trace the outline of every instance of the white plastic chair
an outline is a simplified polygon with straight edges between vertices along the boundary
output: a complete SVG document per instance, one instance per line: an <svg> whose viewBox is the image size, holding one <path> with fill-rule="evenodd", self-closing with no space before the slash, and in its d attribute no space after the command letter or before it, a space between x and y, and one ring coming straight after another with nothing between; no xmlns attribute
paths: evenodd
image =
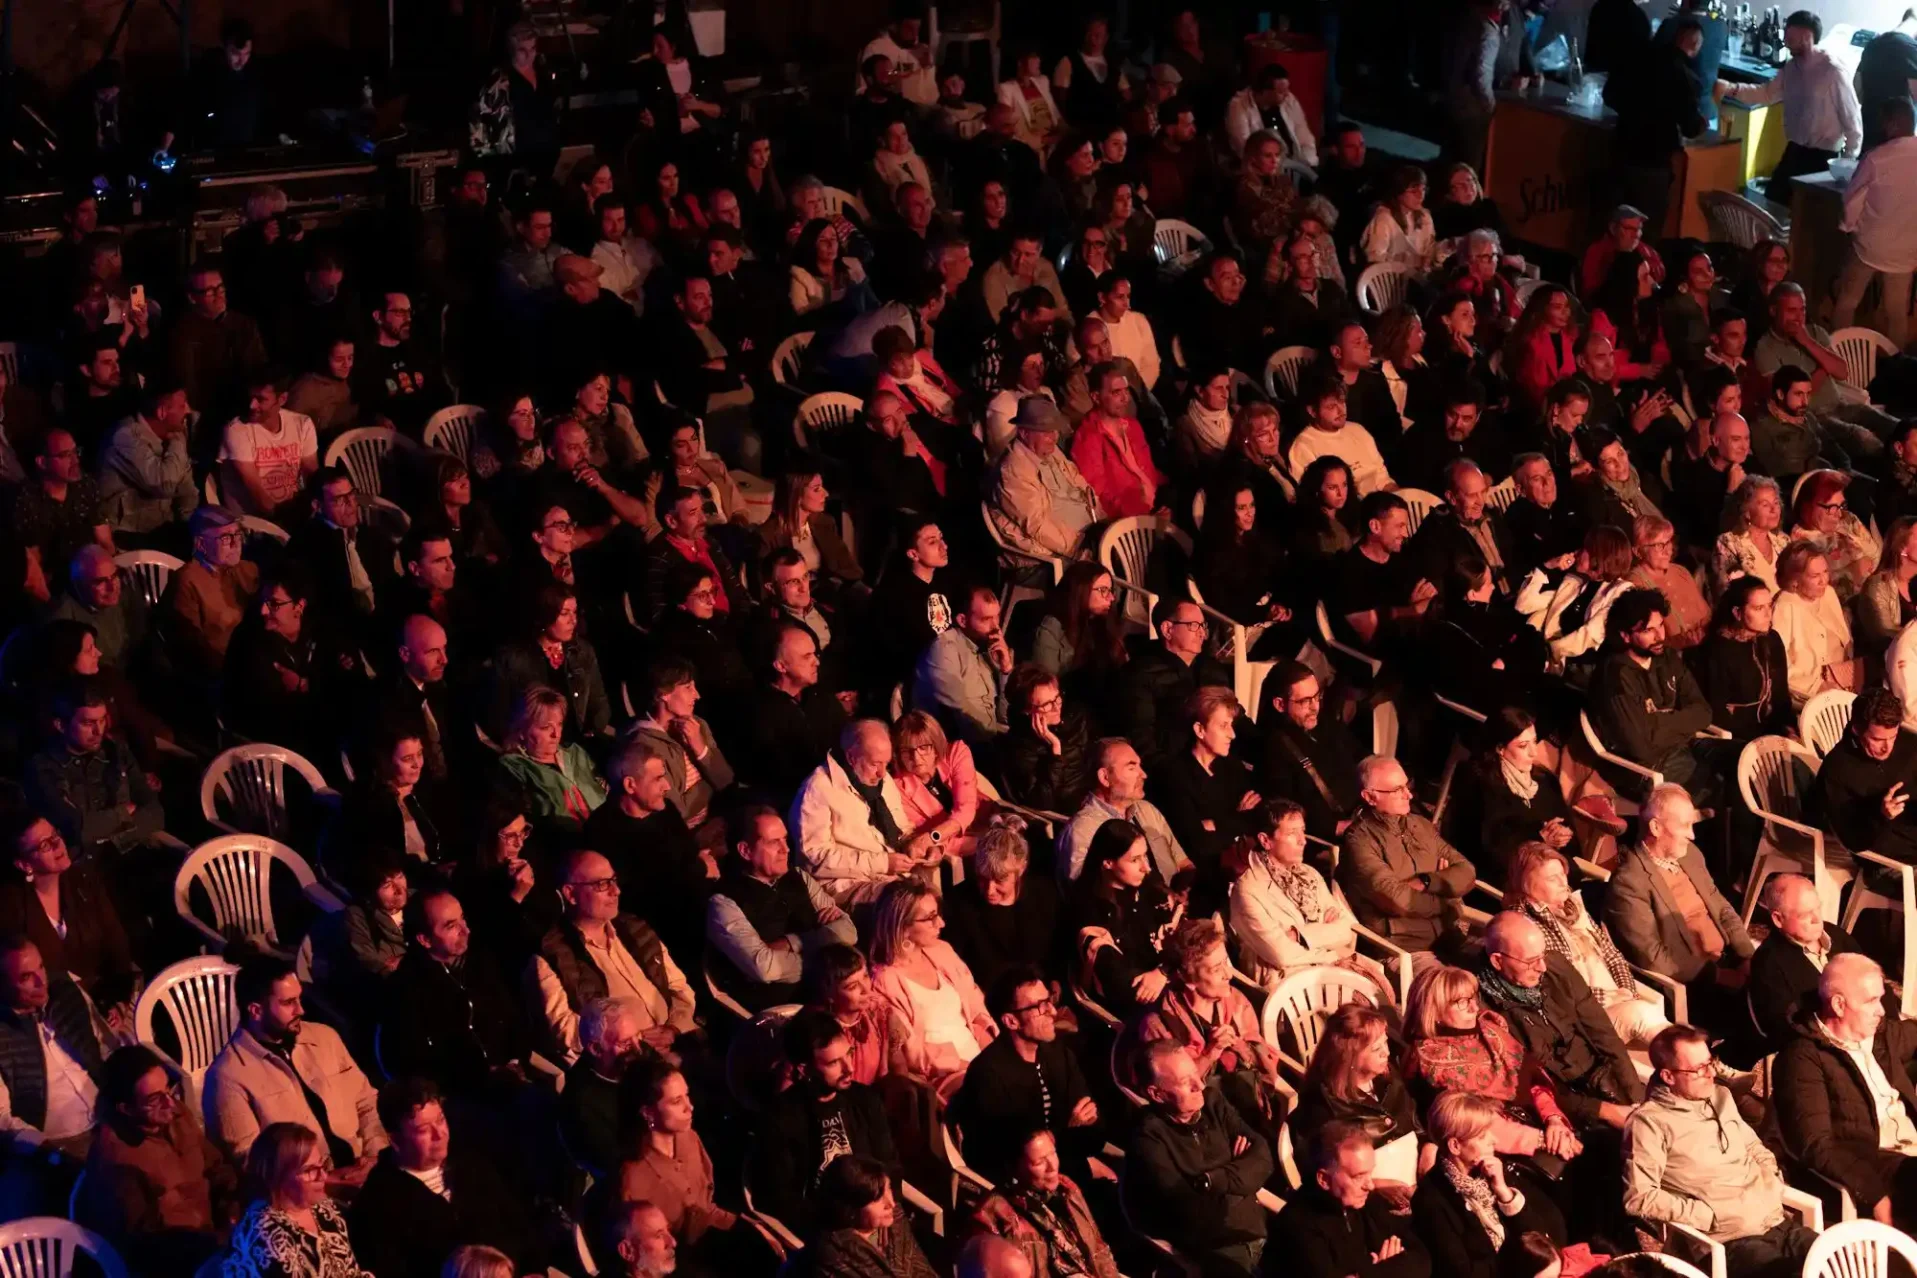
<svg viewBox="0 0 1917 1278"><path fill-rule="evenodd" d="M1532 295L1541 288L1545 287L1548 282L1540 278L1529 278L1518 283L1514 289L1516 302L1520 310L1528 303Z"/></svg>
<svg viewBox="0 0 1917 1278"><path fill-rule="evenodd" d="M1646 784L1646 793L1664 784L1664 777L1660 772L1634 762L1611 751L1599 738L1587 712L1580 711L1580 724L1586 743L1599 760L1643 779ZM1618 807L1621 815L1631 815L1637 811L1637 801L1620 793Z"/></svg>
<svg viewBox="0 0 1917 1278"><path fill-rule="evenodd" d="M1360 308L1370 315L1378 315L1403 301L1408 291L1412 278L1410 271L1396 263L1380 263L1371 266L1361 273L1354 288L1353 297Z"/></svg>
<svg viewBox="0 0 1917 1278"><path fill-rule="evenodd" d="M1904 1232L1871 1219L1858 1219L1835 1224L1821 1233L1808 1252L1802 1272L1805 1278L1886 1278L1891 1273L1890 1258L1893 1253L1902 1259L1906 1266L1917 1266L1917 1242Z"/></svg>
<svg viewBox="0 0 1917 1278"><path fill-rule="evenodd" d="M1200 230L1188 222L1174 218L1157 220L1154 230L1154 246L1158 262L1164 266L1176 266L1180 260L1209 248L1209 241Z"/></svg>
<svg viewBox="0 0 1917 1278"><path fill-rule="evenodd" d="M164 1056L154 1033L154 1010L164 1008L178 1042L179 1059L168 1058L180 1070L191 1111L199 1113L198 1096L207 1070L240 1023L234 983L240 968L215 955L192 957L166 967L144 987L134 1009L135 1038Z"/></svg>
<svg viewBox="0 0 1917 1278"><path fill-rule="evenodd" d="M1375 678L1382 669L1382 661L1338 639L1333 632L1330 617L1325 603L1321 598L1315 606L1315 618L1320 637L1328 647L1353 659L1365 666Z"/></svg>
<svg viewBox="0 0 1917 1278"><path fill-rule="evenodd" d="M1514 478L1508 477L1489 489L1486 495L1486 502L1489 507L1501 511L1506 511L1515 501L1519 494Z"/></svg>
<svg viewBox="0 0 1917 1278"><path fill-rule="evenodd" d="M1317 179L1317 173L1311 166L1302 161L1289 157L1280 160L1280 171L1292 179L1295 185L1299 184L1315 186Z"/></svg>
<svg viewBox="0 0 1917 1278"><path fill-rule="evenodd" d="M1614 1262L1637 1257L1647 1259L1683 1278L1714 1278L1690 1263L1672 1255L1652 1252L1640 1252L1614 1258Z"/></svg>
<svg viewBox="0 0 1917 1278"><path fill-rule="evenodd" d="M383 427L362 427L345 431L328 447L322 463L328 468L342 464L352 477L356 491L364 498L377 498L381 492L381 464L386 455L399 445L400 437L395 429Z"/></svg>
<svg viewBox="0 0 1917 1278"><path fill-rule="evenodd" d="M1428 491L1415 488L1400 488L1395 491L1397 496L1404 501L1409 509L1410 529L1414 534L1430 511L1443 504L1443 498Z"/></svg>
<svg viewBox="0 0 1917 1278"><path fill-rule="evenodd" d="M1286 977L1267 997L1261 1013L1261 1033L1287 1066L1302 1076L1315 1051L1321 1034L1323 1018L1350 1002L1359 1002L1376 1008L1384 1003L1381 992L1371 978L1345 968L1325 966L1305 969ZM1288 1055L1280 1044L1280 1026L1288 1024L1296 1055Z"/></svg>
<svg viewBox="0 0 1917 1278"><path fill-rule="evenodd" d="M1140 621L1149 628L1152 597L1145 588L1146 570L1152 549L1161 537L1169 537L1190 554L1191 544L1187 535L1156 515L1119 518L1107 525L1098 542L1096 559L1118 581L1137 587L1121 600L1129 620ZM1144 616L1134 615L1141 603Z"/></svg>
<svg viewBox="0 0 1917 1278"><path fill-rule="evenodd" d="M832 186L824 186L821 193L828 216L843 216L846 210L850 209L858 222L869 223L870 217L860 197L843 189Z"/></svg>
<svg viewBox="0 0 1917 1278"><path fill-rule="evenodd" d="M113 559L115 564L149 607L156 606L166 590L172 575L185 566L183 561L167 553L150 550L122 552Z"/></svg>
<svg viewBox="0 0 1917 1278"><path fill-rule="evenodd" d="M1830 346L1844 361L1848 370L1845 381L1860 389L1867 389L1874 378L1879 356L1898 354L1898 347L1889 337L1868 328L1856 326L1839 330L1831 335Z"/></svg>
<svg viewBox="0 0 1917 1278"><path fill-rule="evenodd" d="M1061 581L1067 563L1063 558L1030 552L1013 546L1007 541L989 500L981 503L983 521L1004 565L1011 567L1038 564L1049 566L1054 586ZM1020 600L1028 598L1045 598L1046 590L1033 586L1023 585L1008 581L1005 595L1001 601L1004 612L1007 616Z"/></svg>
<svg viewBox="0 0 1917 1278"><path fill-rule="evenodd" d="M1279 348L1267 360L1264 377L1265 388L1272 399L1297 397L1300 378L1304 369L1317 358L1316 349L1306 346L1294 345Z"/></svg>
<svg viewBox="0 0 1917 1278"><path fill-rule="evenodd" d="M1917 1017L1917 871L1910 865L1867 850L1855 850L1852 855L1859 861L1866 862L1895 877L1898 884L1896 895L1889 895L1873 889L1862 865L1858 866L1858 878L1845 905L1842 926L1853 931L1862 912L1868 909L1887 909L1901 911L1904 944L1901 971L1901 1013L1906 1018Z"/></svg>
<svg viewBox="0 0 1917 1278"><path fill-rule="evenodd" d="M76 1252L85 1252L107 1278L127 1278L127 1270L119 1255L103 1237L72 1222L55 1217L28 1217L0 1226L0 1278L71 1278Z"/></svg>
<svg viewBox="0 0 1917 1278"><path fill-rule="evenodd" d="M473 438L486 421L487 413L483 407L469 404L455 404L436 412L427 420L422 433L423 444L430 449L438 449L449 453L464 462L468 459Z"/></svg>
<svg viewBox="0 0 1917 1278"><path fill-rule="evenodd" d="M278 839L287 837L290 830L285 774L288 767L297 773L317 798L338 799L316 766L293 750L272 744L256 743L234 746L214 758L203 775L201 786L202 813L208 822L227 833L256 833ZM231 822L220 814L223 799Z"/></svg>
<svg viewBox="0 0 1917 1278"><path fill-rule="evenodd" d="M309 900L330 913L345 909L344 903L320 885L310 865L292 849L274 839L252 834L221 835L199 846L186 859L177 873L174 886L175 909L182 919L215 944L226 945L230 932L239 932L281 958L292 959L294 951L282 945L273 914L270 889L271 868L276 861L290 871ZM210 925L193 911L190 891L196 883L206 892L215 919Z"/></svg>
<svg viewBox="0 0 1917 1278"><path fill-rule="evenodd" d="M849 426L857 421L864 408L864 401L855 395L839 392L826 392L810 396L801 403L795 415L793 426L796 442L801 450L812 446L808 439L808 432L823 433Z"/></svg>
<svg viewBox="0 0 1917 1278"><path fill-rule="evenodd" d="M1799 713L1799 739L1820 757L1826 756L1841 740L1847 729L1856 694L1844 689L1831 689L1811 697Z"/></svg>
<svg viewBox="0 0 1917 1278"><path fill-rule="evenodd" d="M776 383L785 387L795 387L802 369L805 355L816 334L809 330L791 334L779 343L772 355L770 363L771 373Z"/></svg>
<svg viewBox="0 0 1917 1278"><path fill-rule="evenodd" d="M1762 207L1732 192L1718 190L1701 192L1698 198L1713 240L1732 243L1741 249L1750 250L1762 239L1787 240L1788 229Z"/></svg>
<svg viewBox="0 0 1917 1278"><path fill-rule="evenodd" d="M285 546L290 540L290 534L278 524L261 517L250 515L239 515L238 519L240 526L250 535L266 536Z"/></svg>
<svg viewBox="0 0 1917 1278"><path fill-rule="evenodd" d="M1839 885L1852 877L1852 870L1828 865L1824 832L1804 822L1794 764L1800 760L1816 771L1818 760L1808 749L1784 736L1766 735L1749 742L1740 753L1737 768L1738 789L1749 810L1765 823L1746 886L1742 919L1749 926L1768 876L1782 872L1807 872L1818 890L1825 920L1836 921Z"/></svg>

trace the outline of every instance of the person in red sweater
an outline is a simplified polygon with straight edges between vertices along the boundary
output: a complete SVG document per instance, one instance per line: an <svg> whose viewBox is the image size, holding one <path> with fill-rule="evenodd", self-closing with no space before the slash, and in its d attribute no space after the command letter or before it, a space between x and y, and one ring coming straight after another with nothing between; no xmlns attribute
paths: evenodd
<svg viewBox="0 0 1917 1278"><path fill-rule="evenodd" d="M1165 509L1157 494L1167 480L1154 464L1141 422L1133 415L1129 379L1117 361L1107 361L1092 369L1089 380L1095 406L1081 423L1071 442L1071 458L1095 491L1104 510L1113 518L1144 515Z"/></svg>

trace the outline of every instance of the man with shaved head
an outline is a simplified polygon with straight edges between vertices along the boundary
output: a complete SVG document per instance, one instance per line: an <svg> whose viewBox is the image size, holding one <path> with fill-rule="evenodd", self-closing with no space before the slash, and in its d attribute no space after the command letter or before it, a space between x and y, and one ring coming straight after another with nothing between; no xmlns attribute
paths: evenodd
<svg viewBox="0 0 1917 1278"><path fill-rule="evenodd" d="M1427 952L1459 924L1458 901L1477 879L1472 863L1443 839L1429 819L1412 812L1411 780L1395 758L1376 754L1361 761L1358 768L1362 808L1343 835L1344 856L1337 875L1361 923L1413 952Z"/></svg>
<svg viewBox="0 0 1917 1278"><path fill-rule="evenodd" d="M874 901L888 883L941 859L941 851L928 834L910 837L914 825L890 770L892 745L889 727L877 719L861 719L847 725L838 744L808 778L794 800L788 824L798 835L802 864L844 910Z"/></svg>
<svg viewBox="0 0 1917 1278"><path fill-rule="evenodd" d="M449 776L449 753L454 762L461 761L467 743L476 741L469 726L462 735L456 728L466 723L445 684L449 660L447 631L429 615L415 614L402 619L395 633L397 662L389 658L376 667L384 671L373 692L373 703L361 719L366 744L382 736L419 738L426 753L425 775L438 782Z"/></svg>
<svg viewBox="0 0 1917 1278"><path fill-rule="evenodd" d="M1786 1149L1802 1165L1846 1189L1861 1215L1908 1230L1917 1219L1917 1091L1909 1064L1917 1048L1917 1024L1885 1012L1883 972L1875 962L1859 953L1832 956L1820 976L1815 1001L1792 1022L1793 1035L1776 1057L1773 1104Z"/></svg>
<svg viewBox="0 0 1917 1278"><path fill-rule="evenodd" d="M1790 873L1772 878L1763 896L1772 929L1751 960L1748 984L1751 1010L1763 1041L1757 1053L1763 1055L1779 1050L1791 1036L1791 1021L1813 994L1831 958L1859 950L1853 938L1837 924L1824 921L1820 897L1810 878Z"/></svg>
<svg viewBox="0 0 1917 1278"><path fill-rule="evenodd" d="M1632 1107L1644 1098L1643 1088L1627 1050L1587 985L1564 957L1548 950L1543 930L1527 916L1508 912L1495 916L1485 931L1483 957L1477 970L1483 1007L1499 1012L1556 1085L1557 1101L1582 1135L1602 1126L1622 1129Z"/></svg>

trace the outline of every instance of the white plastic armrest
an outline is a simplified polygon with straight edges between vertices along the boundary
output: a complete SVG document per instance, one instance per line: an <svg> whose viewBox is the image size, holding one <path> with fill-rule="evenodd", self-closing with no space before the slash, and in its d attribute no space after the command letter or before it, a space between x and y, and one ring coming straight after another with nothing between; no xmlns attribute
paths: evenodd
<svg viewBox="0 0 1917 1278"><path fill-rule="evenodd" d="M1442 707L1480 724L1487 722L1486 714L1465 705L1434 694L1436 700Z"/></svg>
<svg viewBox="0 0 1917 1278"><path fill-rule="evenodd" d="M788 1258L792 1250L787 1241L778 1235L763 1218L754 1213L746 1212L741 1214L741 1218L752 1228L757 1231L774 1254L782 1260Z"/></svg>
<svg viewBox="0 0 1917 1278"><path fill-rule="evenodd" d="M929 1217L932 1231L936 1236L943 1236L945 1231L944 1210L937 1204L908 1181L901 1180L900 1184L901 1196L906 1204L923 1212Z"/></svg>
<svg viewBox="0 0 1917 1278"><path fill-rule="evenodd" d="M1611 871L1581 857L1574 858L1574 864L1581 874L1601 882L1608 882L1612 876Z"/></svg>
<svg viewBox="0 0 1917 1278"><path fill-rule="evenodd" d="M1816 1232L1822 1232L1824 1225L1823 1203L1817 1196L1787 1185L1783 1188L1782 1201L1784 1206L1799 1215L1805 1227Z"/></svg>
<svg viewBox="0 0 1917 1278"><path fill-rule="evenodd" d="M327 887L317 882L303 889L305 897L317 907L330 914L343 912L347 904Z"/></svg>
<svg viewBox="0 0 1917 1278"><path fill-rule="evenodd" d="M999 808L1019 816L1035 826L1043 830L1047 838L1055 838L1057 828L1061 825L1069 822L1070 818L1062 814L1029 808L1002 798L993 801Z"/></svg>
<svg viewBox="0 0 1917 1278"><path fill-rule="evenodd" d="M766 1230L788 1251L795 1252L803 1248L803 1242L794 1232L775 1217L762 1211L754 1211L748 1214L755 1222Z"/></svg>
<svg viewBox="0 0 1917 1278"><path fill-rule="evenodd" d="M969 1166L954 1166L952 1170L956 1176L983 1192L988 1194L994 1191L995 1185Z"/></svg>
<svg viewBox="0 0 1917 1278"><path fill-rule="evenodd" d="M1408 1003L1408 993L1413 971L1413 962L1411 954L1385 937L1367 928L1354 920L1353 929L1358 938L1382 950L1397 989L1401 1007Z"/></svg>
<svg viewBox="0 0 1917 1278"><path fill-rule="evenodd" d="M1302 1080L1307 1072L1307 1067L1305 1063L1293 1057L1282 1048L1274 1044L1273 1048L1282 1067L1290 1071Z"/></svg>
<svg viewBox="0 0 1917 1278"><path fill-rule="evenodd" d="M343 794L329 786L323 786L313 791L313 799L332 808L337 809L343 802Z"/></svg>
<svg viewBox="0 0 1917 1278"><path fill-rule="evenodd" d="M1256 1191L1256 1197L1258 1201L1269 1213L1276 1214L1282 1211L1285 1206L1284 1201L1271 1191L1265 1188L1261 1188Z"/></svg>
<svg viewBox="0 0 1917 1278"><path fill-rule="evenodd" d="M1694 739L1731 739L1732 735L1729 731L1712 723L1704 729L1694 734Z"/></svg>
<svg viewBox="0 0 1917 1278"><path fill-rule="evenodd" d="M1381 659L1372 656L1350 645L1336 637L1335 633L1328 639L1333 648L1365 664L1374 678L1381 672L1383 663Z"/></svg>
<svg viewBox="0 0 1917 1278"><path fill-rule="evenodd" d="M1670 1019L1673 1024L1689 1024L1688 1011L1688 991L1683 984L1670 977L1632 965L1631 970L1635 978L1663 992L1670 1007Z"/></svg>
<svg viewBox="0 0 1917 1278"><path fill-rule="evenodd" d="M1787 817L1768 812L1759 813L1763 820L1789 830L1808 840L1812 846L1813 866L1813 880L1822 896L1827 894L1830 887L1827 876L1825 837L1822 830Z"/></svg>
<svg viewBox="0 0 1917 1278"><path fill-rule="evenodd" d="M533 1052L528 1054L526 1062L530 1068L540 1073L557 1078L564 1077L564 1070L539 1053Z"/></svg>
<svg viewBox="0 0 1917 1278"><path fill-rule="evenodd" d="M1668 1228L1692 1240L1709 1258L1709 1278L1727 1278L1727 1258L1724 1246L1697 1229L1677 1222L1668 1222Z"/></svg>
<svg viewBox="0 0 1917 1278"><path fill-rule="evenodd" d="M1903 923L1906 935L1901 973L1901 1012L1907 1018L1917 1015L1917 944L1911 944L1909 933L1917 923L1917 871L1911 866L1868 850L1857 850L1853 854L1859 861L1867 861L1898 875ZM1861 890L1860 886L1853 885L1853 893Z"/></svg>

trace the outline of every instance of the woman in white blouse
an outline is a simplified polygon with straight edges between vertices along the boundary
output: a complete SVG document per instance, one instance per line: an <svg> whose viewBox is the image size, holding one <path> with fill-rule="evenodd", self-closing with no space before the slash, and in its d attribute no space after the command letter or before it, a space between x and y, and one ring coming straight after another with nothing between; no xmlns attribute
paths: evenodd
<svg viewBox="0 0 1917 1278"><path fill-rule="evenodd" d="M1726 500L1730 528L1717 539L1713 561L1714 597L1734 577L1747 575L1756 576L1775 592L1778 588L1777 561L1789 539L1782 533L1783 505L1777 482L1767 476L1751 475Z"/></svg>
<svg viewBox="0 0 1917 1278"><path fill-rule="evenodd" d="M1606 524L1589 530L1572 571L1565 574L1554 589L1547 587L1548 578L1542 568L1533 571L1522 584L1513 606L1545 637L1555 665L1561 669L1567 661L1596 652L1604 643L1609 609L1618 597L1634 587L1629 575L1635 563L1631 540L1622 530Z"/></svg>
<svg viewBox="0 0 1917 1278"><path fill-rule="evenodd" d="M1831 584L1828 558L1814 541L1793 541L1778 558L1777 573L1781 589L1774 602L1773 627L1784 644L1792 702L1800 707L1811 697L1828 689L1860 690L1863 664L1856 659L1850 626L1842 600Z"/></svg>
<svg viewBox="0 0 1917 1278"><path fill-rule="evenodd" d="M1153 328L1145 315L1132 309L1133 284L1123 272L1113 271L1102 277L1099 285L1097 314L1106 324L1114 357L1131 359L1148 389L1154 387L1159 379L1161 365Z"/></svg>
<svg viewBox="0 0 1917 1278"><path fill-rule="evenodd" d="M1406 164L1395 171L1385 189L1383 202L1379 205L1362 234L1361 245L1366 261L1372 265L1391 264L1403 267L1422 280L1437 262L1437 242L1433 218L1424 206L1427 179L1422 169Z"/></svg>
<svg viewBox="0 0 1917 1278"><path fill-rule="evenodd" d="M909 182L917 184L929 193L933 190L931 175L925 161L916 151L906 123L900 119L888 123L878 139L872 166L888 197L895 196L899 186Z"/></svg>
<svg viewBox="0 0 1917 1278"><path fill-rule="evenodd" d="M1275 988L1283 978L1306 967L1338 965L1370 977L1389 998L1393 986L1380 962L1356 953L1356 919L1341 890L1303 860L1306 843L1303 807L1287 799L1273 799L1253 813L1256 844L1244 873L1235 880L1230 891L1230 929L1238 944L1240 963L1248 975L1266 988Z"/></svg>
<svg viewBox="0 0 1917 1278"><path fill-rule="evenodd" d="M1031 147L1044 161L1063 129L1064 118L1053 97L1050 82L1042 72L1040 55L1034 50L1028 48L1020 51L1015 61L1015 77L997 85L997 98L999 103L1012 107L1016 115L1016 138Z"/></svg>

